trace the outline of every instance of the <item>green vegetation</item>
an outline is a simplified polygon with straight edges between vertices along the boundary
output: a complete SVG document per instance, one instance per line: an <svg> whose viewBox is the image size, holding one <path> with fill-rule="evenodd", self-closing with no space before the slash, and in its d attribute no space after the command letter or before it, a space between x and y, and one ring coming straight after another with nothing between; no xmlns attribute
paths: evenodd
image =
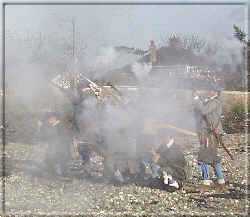
<svg viewBox="0 0 250 217"><path fill-rule="evenodd" d="M222 122L224 130L228 133L237 133L244 132L245 130L245 121L246 113L245 106L243 102L239 102L239 103L228 104L224 110L224 118ZM248 109L249 111L249 108Z"/></svg>

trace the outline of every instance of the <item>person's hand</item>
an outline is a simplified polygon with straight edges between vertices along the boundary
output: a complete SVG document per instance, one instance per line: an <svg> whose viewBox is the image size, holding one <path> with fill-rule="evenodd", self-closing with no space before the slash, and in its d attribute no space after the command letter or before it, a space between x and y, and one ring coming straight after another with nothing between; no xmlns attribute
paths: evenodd
<svg viewBox="0 0 250 217"><path fill-rule="evenodd" d="M200 96L198 91L193 91L192 94L194 100L200 99L199 98Z"/></svg>
<svg viewBox="0 0 250 217"><path fill-rule="evenodd" d="M193 90L195 91L192 91L192 96L194 97L199 96L199 94L197 90Z"/></svg>
<svg viewBox="0 0 250 217"><path fill-rule="evenodd" d="M152 161L155 163L157 163L160 157L160 156L153 147L151 150L151 152L153 156Z"/></svg>

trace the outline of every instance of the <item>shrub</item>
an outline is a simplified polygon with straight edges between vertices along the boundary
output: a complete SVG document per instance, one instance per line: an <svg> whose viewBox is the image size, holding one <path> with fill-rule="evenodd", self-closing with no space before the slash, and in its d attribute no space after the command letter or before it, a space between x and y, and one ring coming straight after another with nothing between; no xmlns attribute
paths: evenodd
<svg viewBox="0 0 250 217"><path fill-rule="evenodd" d="M224 111L224 118L222 123L223 125L224 130L228 133L237 133L242 132L245 130L244 127L244 123L246 111L245 110L245 105L242 103L237 103L233 104L227 105L227 107Z"/></svg>

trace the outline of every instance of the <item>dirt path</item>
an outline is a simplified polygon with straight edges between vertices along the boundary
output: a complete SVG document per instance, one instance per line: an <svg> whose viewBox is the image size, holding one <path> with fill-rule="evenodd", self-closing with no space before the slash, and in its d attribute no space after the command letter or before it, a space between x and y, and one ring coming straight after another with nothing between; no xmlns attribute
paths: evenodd
<svg viewBox="0 0 250 217"><path fill-rule="evenodd" d="M241 147L230 147L233 153L236 158L236 162L231 162L232 166L231 170L226 164L224 170L228 191L219 193L214 191L203 193L199 192L193 193L188 193L183 190L182 191L170 192L160 184L156 185L135 180L121 186L105 183L102 179L102 158L97 156L92 156L90 166L85 170L81 169L75 171L71 171L68 177L63 177L51 176L44 168L45 145L32 145L12 143L6 146L6 174L8 175L5 179L5 207L7 214L30 215L46 214L55 215L71 215L88 214L94 216L114 216L127 214L136 215L172 215L177 213L181 214L206 215L210 214L232 216L243 215L246 210L249 206L249 201L245 200L249 195L249 186L246 181L246 167L247 153ZM187 186L197 185L200 181L200 177L196 157L192 154L197 152L197 145L185 151L186 159L190 162L192 179L188 181ZM219 150L224 160L225 158L225 152Z"/></svg>

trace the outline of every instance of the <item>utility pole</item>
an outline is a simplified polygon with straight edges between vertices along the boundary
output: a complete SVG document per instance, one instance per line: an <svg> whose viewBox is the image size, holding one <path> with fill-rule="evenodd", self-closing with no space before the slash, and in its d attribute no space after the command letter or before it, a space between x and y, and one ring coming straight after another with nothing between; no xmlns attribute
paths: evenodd
<svg viewBox="0 0 250 217"><path fill-rule="evenodd" d="M72 32L73 30L72 34L73 38L72 39L73 44L72 45L72 54L73 66L72 77L73 87L76 87L76 76L75 67L76 61L75 63L76 59L75 44L76 39L75 41L75 20L76 19L72 18Z"/></svg>
<svg viewBox="0 0 250 217"><path fill-rule="evenodd" d="M73 29L73 49L72 47L73 51L72 53L73 55L73 59L75 56L75 21L73 17L72 21Z"/></svg>

